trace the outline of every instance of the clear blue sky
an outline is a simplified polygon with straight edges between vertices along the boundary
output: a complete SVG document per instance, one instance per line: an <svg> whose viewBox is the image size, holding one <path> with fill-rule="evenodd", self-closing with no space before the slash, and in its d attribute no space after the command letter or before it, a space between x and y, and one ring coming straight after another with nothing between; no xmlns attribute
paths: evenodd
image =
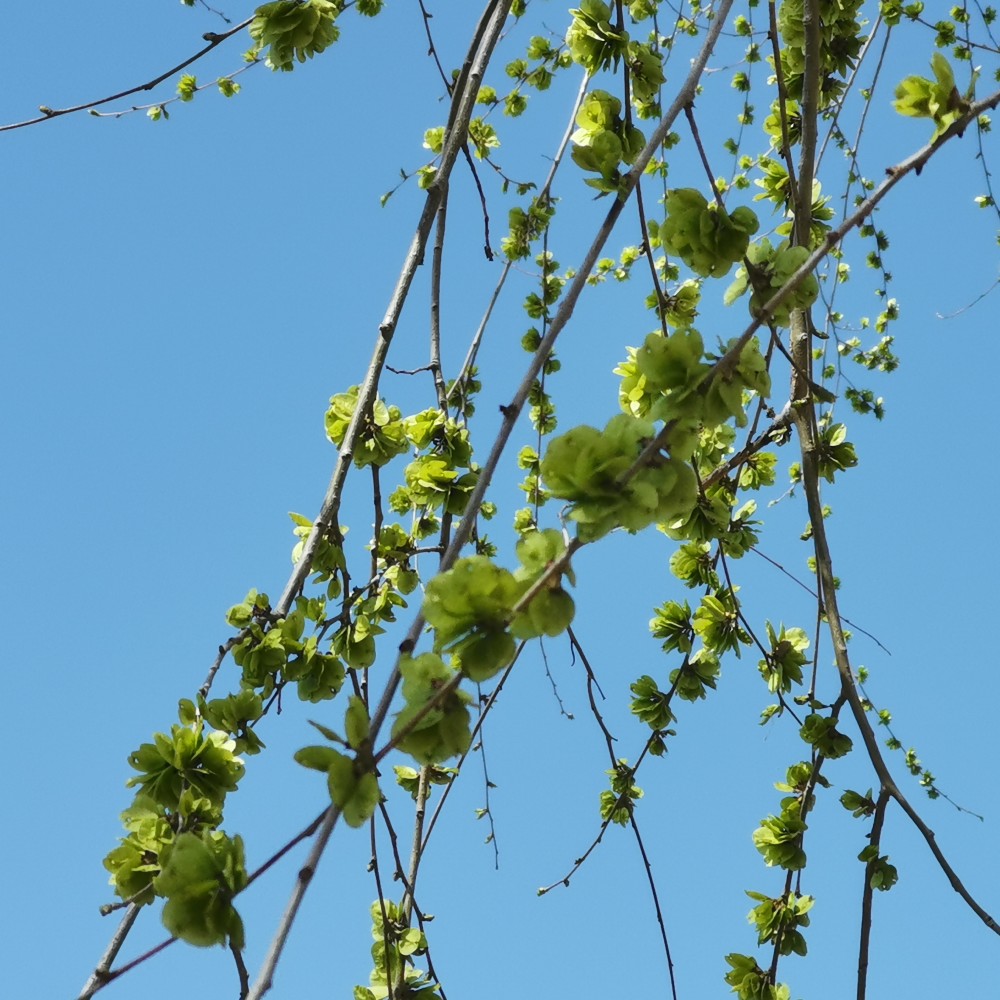
<svg viewBox="0 0 1000 1000"><path fill-rule="evenodd" d="M382 209L378 197L423 161L422 132L447 117L415 3L395 2L374 22L345 15L341 43L290 75L255 67L240 78L244 91L230 101L209 90L155 125L141 113L101 121L83 114L0 135L5 257L0 279L4 308L0 592L6 612L2 951L9 996L74 998L115 927L96 910L111 897L101 860L119 837L130 751L174 722L177 699L193 696L227 631L223 613L252 587L277 594L287 575L293 538L287 512L316 513L336 454L322 433L327 398L361 379L421 201L411 182ZM907 786L956 868L989 911L1000 912L994 722L1000 691L995 653L997 536L993 527L997 296L947 322L935 317L966 305L997 278L996 217L971 203L983 188L970 135L903 184L878 222L890 235L901 371L871 385L888 400L881 426L843 410L861 465L825 493L844 612L893 653L859 636L852 654L873 671L869 690L955 801L986 817L982 823ZM570 886L538 900L535 888L559 880L597 832L607 754L588 708L581 670L562 640L546 643L548 665L573 722L561 716L537 649L521 661L485 733L501 870L473 811L484 804L481 762L470 758L424 864L419 899L431 923L432 956L450 997L666 995L663 959L641 864L629 831L615 828ZM683 999L725 995L723 954L754 951L743 888L779 893L780 873L765 869L749 838L780 797L771 787L805 751L791 727L758 728L758 712L769 702L751 654L726 662L718 693L683 708L668 758L643 765L638 816L657 876ZM61 1L7 10L2 122L105 95L148 78L197 49L202 32L224 27L206 10L108 0L97 8ZM877 900L869 997L995 995L996 939L964 907L898 809L881 838L902 880ZM577 629L608 697L602 708L625 757L634 758L646 736L628 714L628 683L670 669L646 629L654 605L686 595L666 569L674 545L655 532L609 539L578 557ZM859 750L824 771L836 788L822 797L809 834L806 890L816 896L808 959L785 959L781 979L812 1000L853 995L864 828L836 804L841 789L874 783ZM345 996L370 972L368 833L338 828L291 938L272 996L279 1000ZM339 724L340 703L303 707L289 698L227 808L226 830L245 835L250 866L258 865L324 807L324 782L291 762L292 751L314 739L307 718ZM558 350L564 369L552 383L562 430L584 420L602 425L616 410L615 364L646 334L650 319L613 287L589 289ZM502 264L483 260L479 203L460 163L452 195L444 314L445 364L456 370ZM107 989L105 997L236 996L230 956L177 945ZM580 76L574 69L518 123L502 122L500 162L514 178L543 178ZM533 285L520 274L492 325L482 362L492 381L476 417L482 455L523 367L521 298ZM735 568L750 619L813 627L811 601L796 584L751 553ZM575 266L605 211L567 164L552 246L563 267ZM256 972L299 863L287 859L239 901L248 929L248 967ZM873 178L924 142L927 128L891 115L887 88L872 113L864 163ZM762 550L805 579L804 504L799 496L766 510ZM426 274L421 272L390 359L401 370L427 362ZM459 65L477 3L432 6L444 64ZM715 158L737 108L722 70L698 103ZM503 541L520 500L512 454L533 436L525 425L499 478L493 537ZM430 381L387 374L382 393L409 412L432 404ZM931 39L913 35L885 67L890 79L926 70ZM858 256L841 308L851 316L878 311ZM248 40L233 40L193 70L204 82L237 68ZM360 475L345 518L359 551L371 522ZM741 307L707 314L703 333L730 337L746 322ZM164 937L157 916L147 912L123 953L129 957ZM671 183L704 186L686 141L672 166ZM488 168L481 167L498 247L507 209ZM518 40L563 22L565 4L542 4ZM609 253L638 240L630 215L610 240ZM235 22L254 5L224 3ZM400 839L408 840L407 810L398 810ZM231 663L220 682L236 686Z"/></svg>

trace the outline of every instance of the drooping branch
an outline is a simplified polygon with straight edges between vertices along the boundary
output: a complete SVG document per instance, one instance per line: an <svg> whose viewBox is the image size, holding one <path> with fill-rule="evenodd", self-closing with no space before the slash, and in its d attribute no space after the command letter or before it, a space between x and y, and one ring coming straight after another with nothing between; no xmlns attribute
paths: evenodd
<svg viewBox="0 0 1000 1000"><path fill-rule="evenodd" d="M885 763L854 678L841 616L819 485L820 477L818 458L819 438L816 405L810 390L813 323L807 311L795 310L792 314L790 350L793 362L791 396L793 418L800 443L802 476L814 546L819 586L819 605L825 615L843 693L848 703L884 793L894 798L922 834L953 887L990 929L1000 934L996 921L971 896L937 845L932 833L898 788ZM795 204L794 243L809 246L812 205L811 189L817 139L820 58L820 17L818 0L803 0L804 59L801 143L798 198ZM919 171L943 144L958 135L988 107L995 107L1000 100L1000 91L972 109L944 133L901 164L886 171L888 177L865 203L838 227L810 257L805 266L819 254L824 254L852 228L867 216L904 175Z"/></svg>
<svg viewBox="0 0 1000 1000"><path fill-rule="evenodd" d="M209 32L204 34L203 38L208 44L193 55L154 78L142 84L131 87L115 94L66 108L54 109L44 105L40 106L41 114L34 118L15 123L0 126L0 132L10 131L37 124L71 114L99 107L135 94L149 91L202 58L229 38L248 27L253 20L252 16L222 33Z"/></svg>
<svg viewBox="0 0 1000 1000"><path fill-rule="evenodd" d="M822 605L827 621L836 664L847 700L871 762L884 790L896 801L922 836L954 889L990 930L1000 935L1000 927L995 919L976 901L952 867L936 842L934 834L900 790L888 769L855 682L839 608L831 555L819 487L819 470L816 450L815 411L812 405L795 407L796 425L800 438L802 458L802 478L812 531ZM999 94L992 100L1000 100Z"/></svg>

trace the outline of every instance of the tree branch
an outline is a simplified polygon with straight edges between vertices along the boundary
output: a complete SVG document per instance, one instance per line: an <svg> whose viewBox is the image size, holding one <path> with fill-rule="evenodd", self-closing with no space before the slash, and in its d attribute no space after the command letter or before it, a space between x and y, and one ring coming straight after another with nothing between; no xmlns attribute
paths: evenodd
<svg viewBox="0 0 1000 1000"><path fill-rule="evenodd" d="M819 474L816 450L815 406L808 404L793 408L802 452L802 478L812 530L822 606L826 616L836 663L844 692L872 764L884 790L898 803L922 836L954 889L990 930L1000 935L996 920L978 903L964 885L937 844L933 833L900 790L888 770L855 683L839 608L831 556L819 488ZM926 162L926 156L920 154L910 160L908 170L916 169L916 164ZM940 148L940 143L933 143L929 149ZM1000 100L1000 93L990 100Z"/></svg>
<svg viewBox="0 0 1000 1000"><path fill-rule="evenodd" d="M132 903L124 915L106 950L80 993L79 1000L88 1000L110 980L110 970L112 965L137 918L142 906L136 903Z"/></svg>
<svg viewBox="0 0 1000 1000"><path fill-rule="evenodd" d="M252 16L227 31L220 33L209 32L202 36L209 43L192 56L151 80L109 96L70 107L59 109L50 108L44 105L40 106L41 115L25 121L0 126L0 132L11 131L103 105L137 93L150 91L163 82L200 59L217 47L226 40L250 25L253 20Z"/></svg>
<svg viewBox="0 0 1000 1000"><path fill-rule="evenodd" d="M857 991L857 1000L865 1000L866 994L871 924L872 918L873 887L871 883L872 863L865 864L859 950ZM872 827L869 836L870 845L879 845L886 810L890 797L888 791L883 787L880 791L876 804Z"/></svg>

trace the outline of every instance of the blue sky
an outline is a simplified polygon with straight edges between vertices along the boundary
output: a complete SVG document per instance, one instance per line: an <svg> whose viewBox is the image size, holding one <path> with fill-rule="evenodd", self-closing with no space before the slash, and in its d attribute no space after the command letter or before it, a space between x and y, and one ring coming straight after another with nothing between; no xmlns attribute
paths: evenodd
<svg viewBox="0 0 1000 1000"><path fill-rule="evenodd" d="M223 614L251 588L280 592L294 541L286 512L316 513L336 454L322 433L327 398L360 380L422 200L412 182L380 209L378 197L423 161L422 132L447 117L415 3L394 3L374 22L345 15L342 42L290 75L251 68L233 100L208 91L155 125L141 113L101 121L82 114L0 135L5 230L3 376L2 594L8 625L4 740L9 796L1 840L7 902L0 924L11 996L75 997L114 928L96 909L111 898L101 860L119 836L130 751L174 722L177 699L193 695L227 632ZM958 871L986 909L1000 911L1000 876L994 860L1000 795L994 769L996 536L993 530L996 296L948 321L936 317L965 306L997 278L996 217L972 204L983 185L970 135L899 187L878 222L890 234L900 372L869 384L888 399L883 424L842 411L861 463L825 493L844 612L893 653L858 635L851 653L873 671L869 691L954 800L986 818L983 823L905 784ZM545 643L549 669L572 721L562 717L537 649L520 662L484 732L501 869L473 811L485 803L480 760L470 758L420 874L434 961L450 997L665 995L664 964L642 867L629 831L615 828L569 887L537 899L535 888L559 880L597 832L607 753L588 707L581 669L562 640ZM639 821L658 879L682 998L725 995L723 954L754 951L743 888L778 893L780 874L764 867L749 837L780 797L771 786L805 750L790 727L756 725L768 697L750 654L726 662L719 691L706 702L684 707L668 758L644 764ZM179 61L222 24L205 10L107 0L99 12L60 0L50 5L43 41L9 45L1 104L4 123L119 90ZM869 996L990 995L995 939L964 907L905 818L893 810L881 842L902 875L898 887L877 899ZM577 557L577 629L608 698L601 706L623 757L635 758L645 733L628 715L628 683L670 669L646 629L654 605L688 596L667 571L673 544L652 530L638 537L615 536ZM840 997L853 990L864 829L835 802L841 789L874 783L858 751L824 772L835 787L822 797L809 834L806 890L816 896L807 960L785 959L781 977L798 997ZM272 997L348 996L370 971L368 833L338 828L290 941ZM326 788L290 756L314 737L308 718L339 725L341 705L302 706L289 699L227 808L226 830L244 835L254 867L321 811ZM617 410L614 366L651 326L623 288L590 288L558 348L564 370L551 382L562 430L582 421L602 424ZM453 183L444 306L445 365L457 369L501 267L482 258L479 204L461 163ZM236 995L229 955L177 945L107 989L107 998ZM533 285L519 273L491 326L481 363L490 378L475 423L482 456L523 368L521 298ZM573 69L518 122L501 124L500 161L513 177L543 178L579 80ZM811 626L816 610L799 586L752 553L734 567L750 620ZM564 267L575 266L604 213L570 163L560 176L553 249ZM300 862L288 858L242 898L251 974L258 966ZM926 141L925 126L892 115L887 88L870 120L865 169L874 177ZM805 579L804 504L798 495L764 510L763 551ZM426 274L420 274L389 360L403 370L427 362ZM439 3L433 23L446 66L458 65L477 6ZM698 102L715 157L736 109L723 71ZM513 454L534 436L525 424L498 478L492 537L503 542L519 500ZM382 394L409 412L431 405L431 381L386 374ZM914 34L885 67L890 79L926 71L931 38ZM843 301L848 316L877 313L860 255ZM372 521L358 475L344 517L360 552ZM247 41L235 40L194 70L204 82L237 68ZM733 336L746 322L741 307L706 312L705 335ZM157 916L146 913L123 953L129 957L164 937ZM672 184L704 186L686 141L671 169ZM37 39L36 9L7 11L8 38ZM496 246L508 206L484 167ZM611 236L609 254L637 240L633 215ZM535 16L550 27L563 23L564 5L545 3ZM409 838L406 806L395 797L401 840ZM254 6L226 4L235 22Z"/></svg>

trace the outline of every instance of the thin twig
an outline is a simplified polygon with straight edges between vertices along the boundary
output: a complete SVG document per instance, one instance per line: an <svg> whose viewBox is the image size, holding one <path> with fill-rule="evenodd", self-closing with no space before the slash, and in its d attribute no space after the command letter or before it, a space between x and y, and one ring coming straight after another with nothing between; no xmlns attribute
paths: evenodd
<svg viewBox="0 0 1000 1000"><path fill-rule="evenodd" d="M672 1000L678 1000L677 987L673 962L663 914L659 899L659 896L650 861L641 836L634 812L630 811L629 816L631 826L641 855L660 932L665 956L667 964Z"/></svg>
<svg viewBox="0 0 1000 1000"><path fill-rule="evenodd" d="M782 565L755 546L751 546L750 550L787 576L813 597L818 599L818 593L812 588L789 571ZM891 651L874 635L859 626L847 617L843 617L842 621L856 631L870 639L884 652L891 656Z"/></svg>
<svg viewBox="0 0 1000 1000"><path fill-rule="evenodd" d="M472 176L479 198L483 217L484 235L484 243L483 248L485 259L491 263L494 259L494 254L491 246L490 221L488 206L482 182L467 142L463 149L463 155Z"/></svg>
<svg viewBox="0 0 1000 1000"><path fill-rule="evenodd" d="M106 975L101 983L94 987L93 991L81 995L80 1000L93 995L93 993L147 961L176 943L179 939L175 937L169 937L141 954L134 959L111 972Z"/></svg>
<svg viewBox="0 0 1000 1000"><path fill-rule="evenodd" d="M471 374L485 330L501 291L512 268L513 262L508 260L505 265L483 317L470 345L466 358L455 380L455 385L460 387ZM566 128L546 179L535 200L540 203L544 203L548 200L557 171L561 165L575 127L575 116L586 94L586 86L589 78L585 75L582 79L577 97Z"/></svg>
<svg viewBox="0 0 1000 1000"><path fill-rule="evenodd" d="M471 731L471 741L475 740L483 725L487 716L496 703L521 654L527 643L522 641L519 645L511 664L504 670L496 687L490 695ZM428 824L421 849L425 850L447 799L450 794L458 775L457 773L445 787ZM460 756L455 766L455 770L460 773L471 751L471 748Z"/></svg>
<svg viewBox="0 0 1000 1000"><path fill-rule="evenodd" d="M486 842L493 846L495 871L499 871L499 849L496 836L496 827L492 809L490 790L496 787L490 778L484 740L481 736L477 744L481 761L484 786L484 812L476 814L480 816L484 815L488 818L490 832Z"/></svg>
<svg viewBox="0 0 1000 1000"><path fill-rule="evenodd" d="M636 208L642 239L642 249L650 270L651 278L658 307L657 311L663 335L668 335L665 314L666 298L661 286L648 230L642 193L641 178L634 188ZM626 129L633 127L631 92L631 71L626 59L623 65L623 103ZM616 0L617 24L616 29L620 32L624 30L624 14L622 0Z"/></svg>
<svg viewBox="0 0 1000 1000"><path fill-rule="evenodd" d="M430 21L432 16L427 10L422 0L418 0L418 5L421 12L425 32L428 42L428 54L433 58L441 78L449 97L453 95L453 83L448 77L438 55L433 37L430 28Z"/></svg>
<svg viewBox="0 0 1000 1000"><path fill-rule="evenodd" d="M791 404L787 402L781 412L775 416L769 426L755 439L750 441L738 452L729 457L724 464L712 471L702 482L702 489L707 489L729 476L731 472L742 466L754 455L769 445L775 443L776 438L792 425Z"/></svg>
<svg viewBox="0 0 1000 1000"><path fill-rule="evenodd" d="M537 890L537 895L542 897L561 885L568 888L572 878L602 841L605 834L612 821L610 812L608 817L603 820L597 835L583 854L576 859L570 869L563 877L552 883Z"/></svg>
<svg viewBox="0 0 1000 1000"><path fill-rule="evenodd" d="M549 681L552 693L558 705L560 714L570 721L574 721L574 715L566 710L564 703L559 693L558 686L550 668L549 661L544 642L539 636L539 650L543 663L546 676Z"/></svg>
<svg viewBox="0 0 1000 1000"><path fill-rule="evenodd" d="M686 106L684 110L700 159L707 176L715 202L721 209L723 206L723 198L717 187L715 176L711 169L695 118L692 103Z"/></svg>
<svg viewBox="0 0 1000 1000"><path fill-rule="evenodd" d="M583 648L576 636L571 626L567 631L573 652L579 657L585 671L587 679L587 690L591 713L595 719L605 740L612 767L616 764L617 758L614 747L615 739L608 728L596 702L594 695L594 688L600 689L595 673Z"/></svg>
<svg viewBox="0 0 1000 1000"><path fill-rule="evenodd" d="M216 15L227 24L231 24L232 22L230 18L226 16L223 12L212 7L207 4L206 0L198 0L198 3L207 11Z"/></svg>
<svg viewBox="0 0 1000 1000"><path fill-rule="evenodd" d="M119 119L141 111L147 111L153 108L165 109L170 105L190 100L192 95L209 90L218 86L220 80L231 80L261 64L262 60L256 58L240 68L217 79L193 88L189 95L182 96L178 93L173 97L158 101L154 101L147 104L136 105L115 111L100 112L90 109L91 116L102 118ZM163 117L168 117L165 113Z"/></svg>

